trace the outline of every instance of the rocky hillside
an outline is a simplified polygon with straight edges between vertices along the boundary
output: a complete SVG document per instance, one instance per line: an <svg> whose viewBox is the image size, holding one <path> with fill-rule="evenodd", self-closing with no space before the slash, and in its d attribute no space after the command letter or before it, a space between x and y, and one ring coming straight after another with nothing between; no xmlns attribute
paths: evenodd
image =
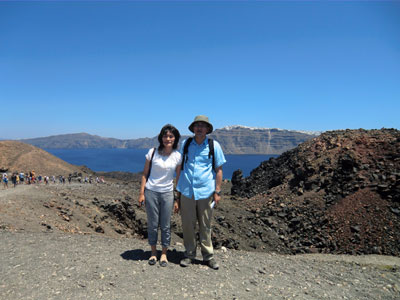
<svg viewBox="0 0 400 300"><path fill-rule="evenodd" d="M307 133L295 131L276 129L260 129L241 126L233 126L220 129L216 129L210 136L220 142L225 154L280 154L295 147L299 144L316 136L316 133ZM123 140L102 137L85 133L69 134L22 140L24 142L45 149L59 149L88 148L150 148L158 145L157 137ZM188 138L183 136L182 139Z"/></svg>
<svg viewBox="0 0 400 300"><path fill-rule="evenodd" d="M278 158L263 162L258 168L254 169L249 177L243 178L240 169L233 174L231 192L234 199L241 196L249 200L237 200L247 202L253 215L253 227L258 227L260 223L276 232L280 239L293 253L314 252L337 253L369 253L395 255L400 256L400 131L393 129L383 129L381 130L352 130L327 132L283 154Z"/></svg>
<svg viewBox="0 0 400 300"><path fill-rule="evenodd" d="M85 168L72 165L60 159L37 147L24 143L13 141L0 141L0 172L27 172L35 170L36 174L47 175L47 176L54 175L66 175L74 173L84 173L90 171Z"/></svg>

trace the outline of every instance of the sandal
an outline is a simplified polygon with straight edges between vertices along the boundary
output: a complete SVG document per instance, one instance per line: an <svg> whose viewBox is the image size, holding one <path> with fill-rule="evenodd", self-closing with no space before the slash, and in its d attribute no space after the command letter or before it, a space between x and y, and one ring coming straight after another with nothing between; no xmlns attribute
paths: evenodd
<svg viewBox="0 0 400 300"><path fill-rule="evenodd" d="M151 265L155 265L157 261L156 258L150 258L148 262L150 266Z"/></svg>
<svg viewBox="0 0 400 300"><path fill-rule="evenodd" d="M167 255L163 253L160 258L160 266L162 267L166 267L168 264Z"/></svg>
<svg viewBox="0 0 400 300"><path fill-rule="evenodd" d="M162 260L162 262L160 259L160 266L163 267L167 267L168 263L166 260Z"/></svg>

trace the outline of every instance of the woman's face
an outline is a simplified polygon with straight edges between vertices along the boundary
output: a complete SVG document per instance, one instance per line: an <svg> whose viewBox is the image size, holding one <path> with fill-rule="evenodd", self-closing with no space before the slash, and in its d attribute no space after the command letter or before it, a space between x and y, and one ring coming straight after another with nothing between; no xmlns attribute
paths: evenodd
<svg viewBox="0 0 400 300"><path fill-rule="evenodd" d="M175 140L175 136L169 131L167 131L163 136L162 138L164 147L171 147L172 149Z"/></svg>

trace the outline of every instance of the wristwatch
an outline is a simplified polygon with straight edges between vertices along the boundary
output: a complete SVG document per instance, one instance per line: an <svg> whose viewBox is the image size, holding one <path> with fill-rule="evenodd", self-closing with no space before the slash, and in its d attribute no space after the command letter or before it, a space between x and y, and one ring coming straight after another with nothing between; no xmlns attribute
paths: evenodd
<svg viewBox="0 0 400 300"><path fill-rule="evenodd" d="M221 196L221 191L215 191L213 192L219 196Z"/></svg>

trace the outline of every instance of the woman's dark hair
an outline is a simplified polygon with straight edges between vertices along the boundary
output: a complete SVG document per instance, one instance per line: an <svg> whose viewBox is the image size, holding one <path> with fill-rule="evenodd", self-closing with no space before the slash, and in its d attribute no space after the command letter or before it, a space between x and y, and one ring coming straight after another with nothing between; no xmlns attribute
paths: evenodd
<svg viewBox="0 0 400 300"><path fill-rule="evenodd" d="M173 146L173 149L177 149L180 137L180 134L178 130L173 125L169 124L166 124L161 130L158 136L159 145L158 150L161 151L162 151L164 147L162 139L165 134L169 131L170 132L174 135L175 139Z"/></svg>

